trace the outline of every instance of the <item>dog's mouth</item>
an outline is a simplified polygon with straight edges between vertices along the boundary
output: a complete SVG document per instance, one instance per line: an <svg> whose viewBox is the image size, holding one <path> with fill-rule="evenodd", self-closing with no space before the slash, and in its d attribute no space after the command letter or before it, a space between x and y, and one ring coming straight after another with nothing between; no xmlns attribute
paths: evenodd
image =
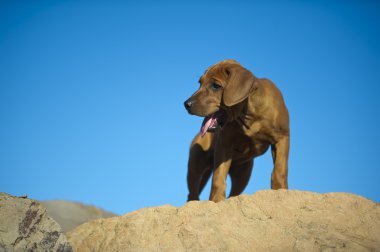
<svg viewBox="0 0 380 252"><path fill-rule="evenodd" d="M227 113L221 109L221 110L218 111L206 117L205 118L202 124L200 132L202 137L209 131L213 131L219 127L223 127L227 118Z"/></svg>

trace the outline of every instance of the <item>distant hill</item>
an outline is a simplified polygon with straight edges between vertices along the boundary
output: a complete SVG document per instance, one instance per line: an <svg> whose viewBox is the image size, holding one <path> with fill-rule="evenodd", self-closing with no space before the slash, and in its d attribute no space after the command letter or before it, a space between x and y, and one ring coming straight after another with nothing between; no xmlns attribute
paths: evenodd
<svg viewBox="0 0 380 252"><path fill-rule="evenodd" d="M116 216L116 214L109 212L91 205L85 205L80 203L60 200L52 200L48 201L41 201L40 203L47 208L47 211L50 217L52 217L61 227L64 233L65 233L73 229L79 225L88 221L101 218L106 218Z"/></svg>

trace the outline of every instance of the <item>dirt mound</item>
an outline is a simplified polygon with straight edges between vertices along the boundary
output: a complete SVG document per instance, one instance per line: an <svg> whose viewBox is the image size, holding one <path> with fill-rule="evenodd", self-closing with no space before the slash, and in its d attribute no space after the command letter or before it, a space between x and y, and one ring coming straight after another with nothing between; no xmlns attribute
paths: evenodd
<svg viewBox="0 0 380 252"><path fill-rule="evenodd" d="M263 190L250 196L242 195L217 204L209 201L191 202L180 208L173 207L168 205L142 209L122 216L96 220L86 223L67 233L67 237L76 251L323 251L380 251L380 209L379 204L359 196L345 193L334 193L322 194L291 190Z"/></svg>

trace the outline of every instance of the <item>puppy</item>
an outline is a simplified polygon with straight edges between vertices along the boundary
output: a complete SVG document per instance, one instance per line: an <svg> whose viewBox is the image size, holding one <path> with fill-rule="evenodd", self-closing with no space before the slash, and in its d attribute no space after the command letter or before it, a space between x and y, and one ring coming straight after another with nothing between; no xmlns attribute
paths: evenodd
<svg viewBox="0 0 380 252"><path fill-rule="evenodd" d="M229 197L241 194L245 188L249 180L253 166L254 158L264 154L271 147L274 166L271 177L271 189L287 189L289 143L290 139L289 116L282 94L276 86L268 79L261 79L256 77L236 61L232 60L225 60L208 68L199 81L200 87L184 104L189 114L204 117L200 132L195 137L191 145L188 166L187 182L189 191L188 200L199 200L199 195L212 174L212 185L209 200L216 202L226 199L226 178L228 173L231 178L231 189Z"/></svg>

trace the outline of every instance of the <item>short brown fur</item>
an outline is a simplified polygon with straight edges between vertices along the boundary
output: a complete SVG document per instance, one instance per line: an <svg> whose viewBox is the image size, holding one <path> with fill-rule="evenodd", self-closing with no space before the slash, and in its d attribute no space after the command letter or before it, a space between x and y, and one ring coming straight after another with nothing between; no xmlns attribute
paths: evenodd
<svg viewBox="0 0 380 252"><path fill-rule="evenodd" d="M203 138L200 134L196 135L191 145L188 166L187 182L189 191L188 200L199 200L199 195L212 174L212 185L209 199L217 203L226 198L226 178L228 173L231 178L231 188L230 197L241 194L245 188L249 180L253 166L254 158L263 154L271 147L274 166L271 178L271 189L288 189L288 161L290 136L288 111L285 105L282 94L270 80L258 78L234 60L225 60L210 67L199 80L200 88L184 103L190 114L206 117L222 109L226 113L227 119L223 126L218 128L213 132L207 132ZM216 82L221 88L217 90L212 90L211 85Z"/></svg>

